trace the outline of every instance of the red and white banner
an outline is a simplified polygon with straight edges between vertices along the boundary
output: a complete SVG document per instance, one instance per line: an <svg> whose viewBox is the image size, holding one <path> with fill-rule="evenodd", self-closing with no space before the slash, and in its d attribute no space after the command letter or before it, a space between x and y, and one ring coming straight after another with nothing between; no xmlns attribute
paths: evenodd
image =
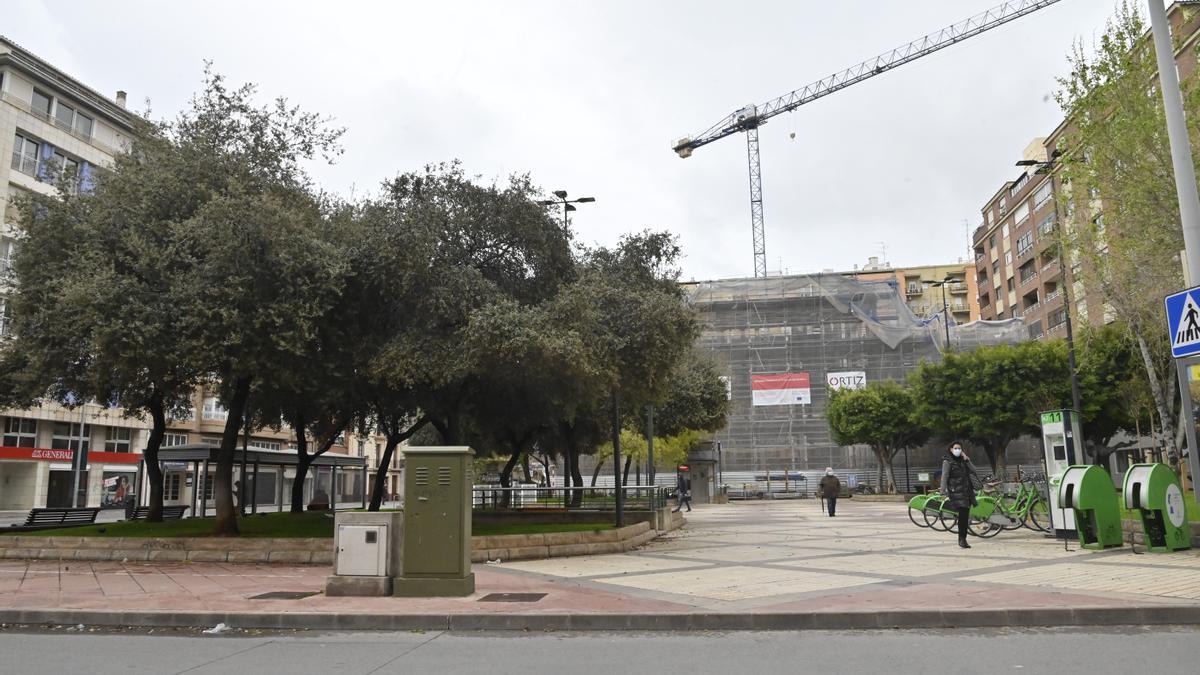
<svg viewBox="0 0 1200 675"><path fill-rule="evenodd" d="M70 449L55 449L33 448L0 447L0 459L7 459L62 462L72 462L74 451ZM141 453L125 453L90 451L88 455L89 464L105 463L118 464L137 464L142 458Z"/></svg>
<svg viewBox="0 0 1200 675"><path fill-rule="evenodd" d="M809 372L787 373L756 375L751 376L752 384L753 406L794 405L801 404L806 405L811 403L810 382Z"/></svg>

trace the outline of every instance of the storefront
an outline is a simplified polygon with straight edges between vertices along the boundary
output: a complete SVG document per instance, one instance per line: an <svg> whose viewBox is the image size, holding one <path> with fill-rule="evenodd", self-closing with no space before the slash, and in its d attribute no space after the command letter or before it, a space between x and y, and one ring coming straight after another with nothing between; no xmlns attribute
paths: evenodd
<svg viewBox="0 0 1200 675"><path fill-rule="evenodd" d="M71 469L74 450L21 447L0 447L0 510L24 510L41 507L71 506L75 477ZM114 452L88 452L88 469L83 474L82 481L88 506L107 508L123 508L126 497L134 494L142 455L138 453Z"/></svg>

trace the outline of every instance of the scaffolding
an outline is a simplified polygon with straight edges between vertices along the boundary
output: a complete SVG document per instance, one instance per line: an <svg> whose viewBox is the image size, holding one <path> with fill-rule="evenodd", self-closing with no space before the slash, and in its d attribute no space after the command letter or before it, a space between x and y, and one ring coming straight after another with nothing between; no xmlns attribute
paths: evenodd
<svg viewBox="0 0 1200 675"><path fill-rule="evenodd" d="M814 470L829 466L838 469L860 469L876 466L867 448L835 446L824 415L831 388L884 380L902 380L923 361L938 362L947 346L947 333L953 350L967 350L986 345L1013 344L1028 339L1022 319L955 324L951 318L948 332L942 313L926 319L913 314L894 281L860 281L832 273L712 281L687 284L689 298L700 314L702 330L698 346L713 355L724 369L732 403L728 426L715 437L721 443L723 468L727 471ZM799 387L790 404L763 397L755 406L756 388L771 387ZM921 463L934 462L941 452L930 447L913 458ZM776 376L773 385L765 375Z"/></svg>

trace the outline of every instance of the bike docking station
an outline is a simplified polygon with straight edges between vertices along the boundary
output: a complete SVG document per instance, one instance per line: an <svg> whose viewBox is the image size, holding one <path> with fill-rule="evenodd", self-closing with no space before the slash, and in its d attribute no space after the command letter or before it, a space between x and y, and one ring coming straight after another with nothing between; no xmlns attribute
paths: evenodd
<svg viewBox="0 0 1200 675"><path fill-rule="evenodd" d="M1062 476L1056 501L1065 509L1071 509L1078 535L1080 548L1099 550L1123 546L1123 539L1117 493L1110 476L1104 468L1091 465L1069 466Z"/></svg>
<svg viewBox="0 0 1200 675"><path fill-rule="evenodd" d="M1191 548L1190 534L1183 494L1176 475L1166 464L1133 464L1126 473L1123 492L1125 508L1138 512L1142 525L1146 550L1153 552L1169 552Z"/></svg>
<svg viewBox="0 0 1200 675"><path fill-rule="evenodd" d="M1060 501L1060 487L1064 476L1070 467L1080 464L1082 436L1078 412L1070 409L1043 411L1040 416L1046 473L1048 488L1048 496L1052 535L1056 538L1061 537L1065 539L1076 535L1075 512Z"/></svg>

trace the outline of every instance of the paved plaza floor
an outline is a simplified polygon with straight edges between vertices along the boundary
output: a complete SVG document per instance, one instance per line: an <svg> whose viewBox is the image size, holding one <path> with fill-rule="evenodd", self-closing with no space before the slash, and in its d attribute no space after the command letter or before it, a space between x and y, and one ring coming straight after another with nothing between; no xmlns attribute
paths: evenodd
<svg viewBox="0 0 1200 675"><path fill-rule="evenodd" d="M466 598L328 598L321 593L329 567L315 566L0 560L0 609L74 609L78 610L381 614L580 613L670 614L679 613L787 613L1056 608L1200 605L1200 551L1165 554L1134 553L1128 548L1094 552L1023 529L989 539L972 538L970 551L957 548L955 535L915 527L908 519L904 503L840 501L837 518L824 517L816 500L748 502L695 508L685 527L630 553L476 565L477 594ZM494 593L546 594L534 602L480 602L482 596ZM271 591L313 594L298 599L252 599Z"/></svg>

